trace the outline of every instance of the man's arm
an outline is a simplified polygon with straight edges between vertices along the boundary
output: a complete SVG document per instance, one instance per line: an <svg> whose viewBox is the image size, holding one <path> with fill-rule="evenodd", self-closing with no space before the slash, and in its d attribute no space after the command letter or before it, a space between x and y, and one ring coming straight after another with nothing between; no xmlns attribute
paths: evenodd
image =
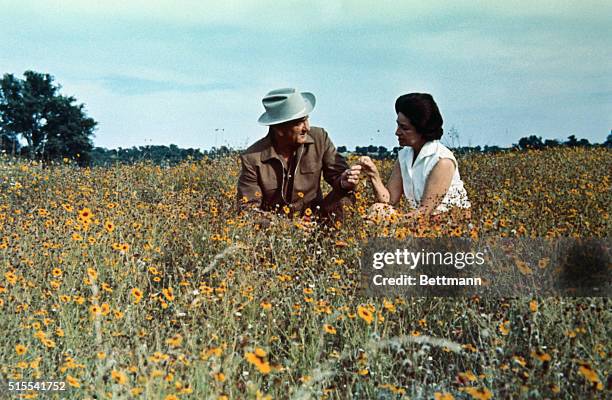
<svg viewBox="0 0 612 400"><path fill-rule="evenodd" d="M342 156L338 154L326 131L322 128L323 134L323 147L324 151L323 154L323 175L326 182L328 182L333 189L349 190L351 189L344 189L341 183L343 177L343 173L350 167Z"/></svg>
<svg viewBox="0 0 612 400"><path fill-rule="evenodd" d="M255 168L246 160L244 156L241 156L241 164L242 166L240 175L238 180L237 191L237 198L239 209L248 209L261 207L262 201L262 191L259 185Z"/></svg>

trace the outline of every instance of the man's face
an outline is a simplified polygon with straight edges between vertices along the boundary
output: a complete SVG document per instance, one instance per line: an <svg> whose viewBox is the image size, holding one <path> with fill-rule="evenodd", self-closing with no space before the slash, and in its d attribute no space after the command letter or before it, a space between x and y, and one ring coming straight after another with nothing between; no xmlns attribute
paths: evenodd
<svg viewBox="0 0 612 400"><path fill-rule="evenodd" d="M286 122L281 124L275 125L275 129L277 133L277 137L282 140L284 144L292 146L298 146L306 142L307 134L309 133L310 127L308 119L308 115L299 119Z"/></svg>

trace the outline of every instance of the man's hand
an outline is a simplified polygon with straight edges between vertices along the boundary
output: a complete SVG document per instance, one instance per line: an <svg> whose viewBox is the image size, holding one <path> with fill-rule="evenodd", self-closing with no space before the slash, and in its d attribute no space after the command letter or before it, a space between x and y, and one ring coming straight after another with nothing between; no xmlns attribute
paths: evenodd
<svg viewBox="0 0 612 400"><path fill-rule="evenodd" d="M342 173L340 183L341 187L346 190L353 190L358 183L360 174L362 169L361 165L353 165Z"/></svg>
<svg viewBox="0 0 612 400"><path fill-rule="evenodd" d="M358 161L359 165L361 165L363 173L367 175L370 178L376 178L379 174L379 173L375 164L370 157L366 156L361 156Z"/></svg>

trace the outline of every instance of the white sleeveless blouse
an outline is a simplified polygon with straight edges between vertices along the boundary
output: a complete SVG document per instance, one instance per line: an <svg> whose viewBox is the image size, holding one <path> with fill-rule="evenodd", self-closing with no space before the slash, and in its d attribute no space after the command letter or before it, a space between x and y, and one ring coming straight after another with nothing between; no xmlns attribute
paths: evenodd
<svg viewBox="0 0 612 400"><path fill-rule="evenodd" d="M413 149L408 146L401 149L398 154L398 161L400 165L404 194L412 207L416 208L420 206L427 179L431 171L437 163L440 158L447 158L452 160L455 164L455 168L450 187L443 199L441 203L436 209L436 213L449 211L451 207L470 208L471 206L469 200L458 170L458 164L452 152L438 140L432 140L423 145L413 165Z"/></svg>

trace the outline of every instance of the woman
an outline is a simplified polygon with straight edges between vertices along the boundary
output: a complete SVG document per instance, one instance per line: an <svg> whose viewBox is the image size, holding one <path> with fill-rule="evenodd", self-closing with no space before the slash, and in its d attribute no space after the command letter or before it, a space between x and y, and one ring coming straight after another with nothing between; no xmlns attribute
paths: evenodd
<svg viewBox="0 0 612 400"><path fill-rule="evenodd" d="M396 100L397 126L396 135L401 149L386 188L376 167L369 157L361 157L359 161L363 171L371 180L378 203L374 205L374 213L379 215L393 209L386 204L397 205L403 193L414 210L405 217L416 217L420 214L427 215L434 215L457 209L462 217L469 219L470 202L459 174L457 162L452 152L439 141L443 133L443 119L431 94L417 93L402 95Z"/></svg>

